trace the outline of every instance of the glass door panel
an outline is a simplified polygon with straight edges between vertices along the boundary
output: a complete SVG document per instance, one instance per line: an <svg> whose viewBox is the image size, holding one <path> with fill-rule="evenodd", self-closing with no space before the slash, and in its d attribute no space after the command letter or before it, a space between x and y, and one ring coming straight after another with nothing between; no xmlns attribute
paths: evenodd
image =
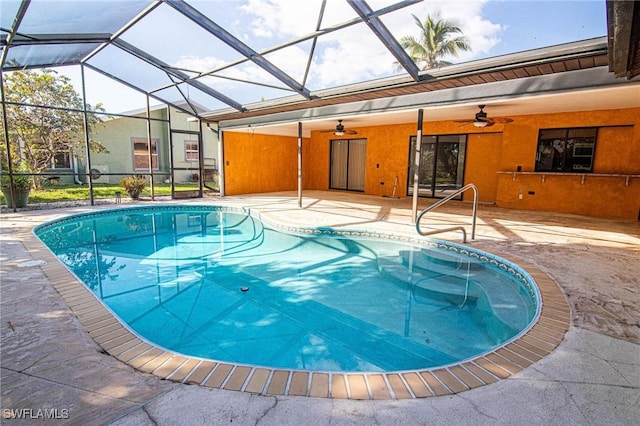
<svg viewBox="0 0 640 426"><path fill-rule="evenodd" d="M366 149L366 139L356 139L348 140L332 140L330 154L330 189L341 189L357 191L364 191L365 183Z"/></svg>
<svg viewBox="0 0 640 426"><path fill-rule="evenodd" d="M436 137L430 136L424 136L420 151L421 156L420 161L418 188L418 196L431 197L433 193L433 179L436 141L437 141ZM415 153L415 144L416 138L412 138L411 142L410 167L408 189L408 194L413 196L414 180L414 174L413 169Z"/></svg>
<svg viewBox="0 0 640 426"><path fill-rule="evenodd" d="M437 161L435 175L435 197L445 197L454 192L462 186L462 174L459 169L460 145L459 136L441 136L437 143Z"/></svg>
<svg viewBox="0 0 640 426"><path fill-rule="evenodd" d="M428 197L443 198L463 186L464 168L464 162L466 151L466 135L445 135L441 136L423 136L420 150L421 158L418 176L419 180L418 195ZM407 193L413 195L414 168L415 144L416 138L411 138L411 147Z"/></svg>
<svg viewBox="0 0 640 426"><path fill-rule="evenodd" d="M349 140L348 182L347 189L357 191L364 191L365 187L365 177L366 155L366 140Z"/></svg>
<svg viewBox="0 0 640 426"><path fill-rule="evenodd" d="M348 142L345 140L335 140L331 142L331 171L330 188L335 189L347 189Z"/></svg>

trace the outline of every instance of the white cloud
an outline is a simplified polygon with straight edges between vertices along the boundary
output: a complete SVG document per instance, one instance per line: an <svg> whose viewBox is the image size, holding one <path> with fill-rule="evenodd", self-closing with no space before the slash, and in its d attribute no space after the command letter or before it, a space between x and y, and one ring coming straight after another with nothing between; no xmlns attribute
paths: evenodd
<svg viewBox="0 0 640 426"><path fill-rule="evenodd" d="M286 73L294 78L302 80L308 59L308 49L310 42L303 45L295 45L276 51L265 56L269 61Z"/></svg>
<svg viewBox="0 0 640 426"><path fill-rule="evenodd" d="M495 24L477 15L469 17L462 21L460 26L464 33L469 38L472 49L472 52L460 52L459 61L470 60L479 56L485 56L489 54L492 48L501 42L500 34L505 30L505 27L499 24Z"/></svg>
<svg viewBox="0 0 640 426"><path fill-rule="evenodd" d="M188 55L186 56L181 56L177 62L172 65L175 67L198 72L206 72L221 66L227 62L221 59L212 56L200 57L193 55Z"/></svg>
<svg viewBox="0 0 640 426"><path fill-rule="evenodd" d="M387 51L379 40L363 24L344 30L342 38L334 38L327 43L320 43L321 49L314 61L314 66L312 70L312 76L315 82L312 86L316 88L322 88L369 80L382 76L391 75L394 71L394 57Z"/></svg>
<svg viewBox="0 0 640 426"><path fill-rule="evenodd" d="M315 28L315 24L319 7L317 0L310 1L288 0L248 0L240 9L250 17L249 30L253 36L263 38L279 38L283 36L289 37L303 35L312 32Z"/></svg>

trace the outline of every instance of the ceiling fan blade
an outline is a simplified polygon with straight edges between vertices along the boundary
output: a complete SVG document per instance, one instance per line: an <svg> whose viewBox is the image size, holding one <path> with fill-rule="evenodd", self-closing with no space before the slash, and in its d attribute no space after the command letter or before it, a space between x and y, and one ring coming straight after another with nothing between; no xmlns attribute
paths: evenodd
<svg viewBox="0 0 640 426"><path fill-rule="evenodd" d="M513 119L506 117L495 117L497 118L492 118L493 121L497 123L508 123L513 122Z"/></svg>
<svg viewBox="0 0 640 426"><path fill-rule="evenodd" d="M332 129L328 130L321 130L320 133L332 133L341 132L344 134L348 134L353 135L358 134L357 131L348 129L344 129L340 131L335 129Z"/></svg>
<svg viewBox="0 0 640 426"><path fill-rule="evenodd" d="M348 129L345 129L344 125L342 123L343 119L339 119L338 123L334 129L321 130L320 132L323 133L332 133L338 136L341 136L346 134L353 135L357 134L357 131Z"/></svg>
<svg viewBox="0 0 640 426"><path fill-rule="evenodd" d="M460 125L470 124L473 123L475 127L481 128L486 127L490 127L497 123L508 123L513 121L513 119L505 117L490 118L484 110L486 105L478 105L479 111L475 115L475 119L471 120L453 120L457 123L461 123Z"/></svg>

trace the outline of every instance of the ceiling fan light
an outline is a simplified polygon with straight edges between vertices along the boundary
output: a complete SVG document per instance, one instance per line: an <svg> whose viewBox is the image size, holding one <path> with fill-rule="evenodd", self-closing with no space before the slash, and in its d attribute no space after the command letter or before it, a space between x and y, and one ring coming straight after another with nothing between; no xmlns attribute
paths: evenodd
<svg viewBox="0 0 640 426"><path fill-rule="evenodd" d="M336 131L333 133L337 136L343 136L344 134L344 132L342 131Z"/></svg>
<svg viewBox="0 0 640 426"><path fill-rule="evenodd" d="M475 127L480 128L486 127L488 123L486 122L488 121L474 121L473 124Z"/></svg>

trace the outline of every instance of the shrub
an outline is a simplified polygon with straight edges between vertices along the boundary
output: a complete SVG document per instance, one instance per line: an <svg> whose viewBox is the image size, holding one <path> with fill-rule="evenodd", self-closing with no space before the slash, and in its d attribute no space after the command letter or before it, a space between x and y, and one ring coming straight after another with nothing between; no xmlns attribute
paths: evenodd
<svg viewBox="0 0 640 426"><path fill-rule="evenodd" d="M32 177L27 175L14 175L13 178L14 184L16 189L21 189L25 190L31 188L33 181ZM6 170L2 170L2 175L0 179L0 186L3 188L10 188L10 178L8 173ZM25 163L21 163L12 171L15 173L29 173L30 171Z"/></svg>
<svg viewBox="0 0 640 426"><path fill-rule="evenodd" d="M121 179L120 184L127 192L132 199L137 199L148 183L145 177L141 175L131 175L133 176L128 176Z"/></svg>

